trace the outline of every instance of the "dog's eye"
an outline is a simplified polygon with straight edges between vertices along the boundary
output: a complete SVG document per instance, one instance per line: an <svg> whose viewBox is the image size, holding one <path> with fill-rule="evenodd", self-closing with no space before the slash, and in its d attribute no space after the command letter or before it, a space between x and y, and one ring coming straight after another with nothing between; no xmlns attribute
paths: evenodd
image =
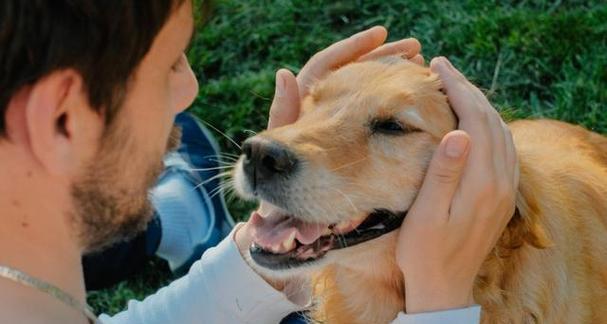
<svg viewBox="0 0 607 324"><path fill-rule="evenodd" d="M399 121L392 119L386 120L376 120L371 123L371 129L372 133L380 133L390 135L400 135L406 133L406 128Z"/></svg>

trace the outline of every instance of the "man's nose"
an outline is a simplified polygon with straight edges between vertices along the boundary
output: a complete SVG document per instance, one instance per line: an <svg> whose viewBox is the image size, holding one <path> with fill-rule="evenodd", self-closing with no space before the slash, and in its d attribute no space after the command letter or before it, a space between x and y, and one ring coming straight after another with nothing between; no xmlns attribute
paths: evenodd
<svg viewBox="0 0 607 324"><path fill-rule="evenodd" d="M281 143L260 137L253 137L248 139L243 143L242 150L245 157L243 165L245 173L255 186L261 183L271 181L281 177L288 177L296 168L298 161L296 155Z"/></svg>
<svg viewBox="0 0 607 324"><path fill-rule="evenodd" d="M190 107L199 92L199 85L194 73L184 53L182 56L183 63L175 74L172 79L173 101L174 109L179 113Z"/></svg>

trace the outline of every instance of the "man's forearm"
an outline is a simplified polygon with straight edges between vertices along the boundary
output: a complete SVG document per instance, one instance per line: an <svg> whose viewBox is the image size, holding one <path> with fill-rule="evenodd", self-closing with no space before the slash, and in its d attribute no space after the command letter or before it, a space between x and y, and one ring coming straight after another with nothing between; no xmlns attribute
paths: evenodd
<svg viewBox="0 0 607 324"><path fill-rule="evenodd" d="M304 308L289 301L283 293L276 290L255 273L243 260L232 238L233 232L216 247L207 251L198 262L194 264L187 275L175 281L155 294L142 301L129 301L128 309L112 317L102 315L101 319L103 323L144 323L148 324L161 323L272 323L277 323L288 314Z"/></svg>

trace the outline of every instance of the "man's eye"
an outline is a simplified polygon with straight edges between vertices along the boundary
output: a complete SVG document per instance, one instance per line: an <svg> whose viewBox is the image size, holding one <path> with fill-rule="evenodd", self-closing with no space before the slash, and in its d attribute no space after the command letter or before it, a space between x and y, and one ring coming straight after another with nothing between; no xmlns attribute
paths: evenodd
<svg viewBox="0 0 607 324"><path fill-rule="evenodd" d="M389 135L402 135L408 132L407 127L402 125L398 120L392 119L387 119L385 120L374 120L371 124L371 129L372 133L379 133Z"/></svg>

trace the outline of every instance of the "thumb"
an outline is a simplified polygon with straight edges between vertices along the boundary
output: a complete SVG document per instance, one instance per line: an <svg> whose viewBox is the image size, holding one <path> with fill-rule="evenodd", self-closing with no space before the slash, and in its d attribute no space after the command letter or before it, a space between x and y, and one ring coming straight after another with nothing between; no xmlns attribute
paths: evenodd
<svg viewBox="0 0 607 324"><path fill-rule="evenodd" d="M300 100L298 86L296 78L288 69L279 69L276 74L276 82L274 98L270 109L268 127L270 129L290 124L296 121L299 116L300 106Z"/></svg>
<svg viewBox="0 0 607 324"><path fill-rule="evenodd" d="M465 167L470 147L470 137L463 131L457 130L451 132L444 136L431 161L423 183L419 193L412 208L416 210L414 214L421 214L425 217L439 217L448 215L452 200L454 196Z"/></svg>

